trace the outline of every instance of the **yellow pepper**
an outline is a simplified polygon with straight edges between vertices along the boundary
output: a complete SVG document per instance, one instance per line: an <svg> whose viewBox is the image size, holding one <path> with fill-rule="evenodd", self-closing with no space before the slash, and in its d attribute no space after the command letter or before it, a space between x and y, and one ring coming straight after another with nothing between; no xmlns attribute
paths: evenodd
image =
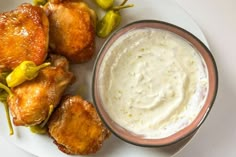
<svg viewBox="0 0 236 157"><path fill-rule="evenodd" d="M38 66L36 66L34 62L30 61L23 61L20 65L15 68L6 78L6 80L8 87L14 87L20 85L22 83L27 80L31 80L35 78L38 74L39 70L50 65L50 63L44 63Z"/></svg>
<svg viewBox="0 0 236 157"><path fill-rule="evenodd" d="M102 38L104 38L108 36L114 29L118 27L121 21L121 16L119 11L122 9L126 8L133 7L133 4L127 5L124 4L128 1L126 0L124 0L124 1L121 5L114 7L106 13L104 17L98 22L97 27L97 35Z"/></svg>
<svg viewBox="0 0 236 157"><path fill-rule="evenodd" d="M109 9L110 8L113 6L114 0L95 0L95 1L98 5L100 7L105 10Z"/></svg>

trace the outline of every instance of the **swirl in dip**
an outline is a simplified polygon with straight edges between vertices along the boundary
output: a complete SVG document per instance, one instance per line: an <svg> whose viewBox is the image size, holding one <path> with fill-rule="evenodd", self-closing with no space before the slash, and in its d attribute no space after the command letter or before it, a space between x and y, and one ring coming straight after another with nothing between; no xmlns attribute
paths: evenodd
<svg viewBox="0 0 236 157"><path fill-rule="evenodd" d="M99 90L103 105L110 118L125 129L146 138L165 138L179 131L190 124L196 118L204 103L208 90L209 85L207 71L204 61L196 49L191 46L191 44L181 37L171 32L165 30L150 28L143 28L129 31L117 39L108 50L104 57L100 67L98 80Z"/></svg>

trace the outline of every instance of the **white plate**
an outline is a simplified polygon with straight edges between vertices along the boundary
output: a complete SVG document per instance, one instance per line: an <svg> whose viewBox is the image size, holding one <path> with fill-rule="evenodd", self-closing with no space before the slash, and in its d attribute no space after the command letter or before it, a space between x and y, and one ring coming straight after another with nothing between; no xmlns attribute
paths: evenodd
<svg viewBox="0 0 236 157"><path fill-rule="evenodd" d="M143 0L129 0L129 3L135 4L135 7L122 11L122 22L121 26L130 22L143 19L153 19L160 20L174 24L179 26L187 30L192 33L196 36L208 46L206 39L200 29L196 24L177 3L173 0L148 0L144 2ZM64 157L69 156L59 151L56 146L51 139L47 136L37 135L30 132L28 128L22 127L14 127L15 133L12 137L8 135L8 129L5 116L3 105L0 105L0 136L2 136L12 143L29 152L35 155L43 157ZM182 148L188 141L188 140L182 142L170 147L156 148L145 148L136 146L126 143L112 135L108 140L105 141L104 145L100 151L92 156L113 157L129 156L130 157L141 157L145 156L152 157L168 157L172 156ZM77 81L69 91L70 92L75 93L82 90L87 89L83 92L82 96L88 100L92 101L91 94L91 87L90 89L91 82L92 70L94 61L95 57L90 61L88 63L76 65L72 65L72 70L76 73ZM29 0L9 0L7 1L0 1L0 11L6 11L14 8L18 5L24 2L32 2ZM105 40L97 39L97 53ZM100 10L97 15L101 16L103 14Z"/></svg>

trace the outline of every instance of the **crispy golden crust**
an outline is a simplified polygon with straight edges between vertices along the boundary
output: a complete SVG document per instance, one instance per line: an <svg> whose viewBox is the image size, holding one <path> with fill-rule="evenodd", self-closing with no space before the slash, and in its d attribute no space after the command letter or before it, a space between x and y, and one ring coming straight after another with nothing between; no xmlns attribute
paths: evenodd
<svg viewBox="0 0 236 157"><path fill-rule="evenodd" d="M73 78L73 74L68 71L68 64L67 60L63 57L53 56L53 66L47 67L41 70L38 76L33 80L24 82L24 83L12 89L13 96L9 96L7 101L11 112L13 117L13 121L16 126L21 125L25 126L41 124L40 123L45 120L48 115L50 106L56 107L58 104L64 91Z"/></svg>
<svg viewBox="0 0 236 157"><path fill-rule="evenodd" d="M48 32L49 26L48 19L43 9L39 7L28 4L23 4L15 10L8 12L0 14L0 66L9 69L13 69L23 61L27 60L34 61L38 65L43 63L47 54L48 42Z"/></svg>
<svg viewBox="0 0 236 157"><path fill-rule="evenodd" d="M95 51L95 26L94 17L92 17L92 12L84 2L78 2L64 1L60 3L58 2L49 2L45 7L45 9L48 14L50 24L49 37L50 35L49 44L50 48L56 53L66 56L72 63L79 63L87 61L92 57Z"/></svg>
<svg viewBox="0 0 236 157"><path fill-rule="evenodd" d="M68 154L78 154L82 155L91 154L97 152L101 147L104 140L109 137L110 133L107 128L103 125L95 109L91 104L84 100L79 96L67 96L62 100L61 105L53 114L50 119L48 124L50 136L54 139L54 143L57 144L58 148L62 151Z"/></svg>

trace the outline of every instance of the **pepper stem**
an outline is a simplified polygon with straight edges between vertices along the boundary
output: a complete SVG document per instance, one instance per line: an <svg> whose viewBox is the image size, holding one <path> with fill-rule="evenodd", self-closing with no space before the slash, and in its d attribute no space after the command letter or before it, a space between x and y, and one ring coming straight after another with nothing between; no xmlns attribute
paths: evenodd
<svg viewBox="0 0 236 157"><path fill-rule="evenodd" d="M8 102L3 102L4 106L7 119L9 130L9 134L12 135L14 134L14 132L10 117L9 110L7 103Z"/></svg>
<svg viewBox="0 0 236 157"><path fill-rule="evenodd" d="M39 70L46 67L51 65L51 63L49 62L47 62L42 64L38 66L37 65L38 70Z"/></svg>
<svg viewBox="0 0 236 157"><path fill-rule="evenodd" d="M124 0L119 6L122 6L126 4L128 0Z"/></svg>
<svg viewBox="0 0 236 157"><path fill-rule="evenodd" d="M126 5L122 5L113 7L112 10L117 11L121 10L122 9L129 8L135 6L133 4L130 4Z"/></svg>
<svg viewBox="0 0 236 157"><path fill-rule="evenodd" d="M10 96L12 96L13 95L10 89L11 88L9 88L5 85L1 83L0 84L0 89L4 89L9 95Z"/></svg>
<svg viewBox="0 0 236 157"><path fill-rule="evenodd" d="M6 116L8 124L9 130L9 134L12 135L14 134L13 126L12 125L9 112L9 108L7 104L7 97L8 93L10 97L11 96L13 95L10 89L5 85L1 83L0 84L0 89L3 89L7 92L1 92L0 100L4 105Z"/></svg>
<svg viewBox="0 0 236 157"><path fill-rule="evenodd" d="M42 128L45 127L45 126L47 123L53 111L54 107L55 106L51 105L49 107L49 111L47 116L45 120L44 119L43 123L40 124L41 129Z"/></svg>
<svg viewBox="0 0 236 157"><path fill-rule="evenodd" d="M30 130L34 133L39 134L43 134L47 133L47 128L45 127L53 111L54 107L55 106L51 105L50 104L48 114L46 118L41 124L33 126L30 126Z"/></svg>

